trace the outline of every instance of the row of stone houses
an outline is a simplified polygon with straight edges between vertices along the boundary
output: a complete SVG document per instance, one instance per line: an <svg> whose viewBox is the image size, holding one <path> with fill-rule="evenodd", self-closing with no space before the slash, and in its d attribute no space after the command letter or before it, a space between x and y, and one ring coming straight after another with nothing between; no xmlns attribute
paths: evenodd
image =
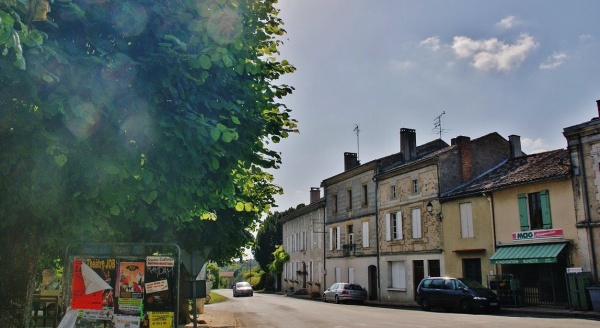
<svg viewBox="0 0 600 328"><path fill-rule="evenodd" d="M323 180L320 188L311 188L309 205L282 218L284 248L291 258L284 268L282 285L283 289L302 289L319 293L335 282L358 283L367 289L370 300L391 303L412 303L417 285L423 277L443 275L472 278L495 290L505 305L563 305L568 303L567 272L583 272L594 280L598 278L597 257L600 246L600 118L565 128L563 134L567 140L568 148L527 155L521 151L520 136L512 135L505 139L495 132L475 139L463 136L452 139L450 146L441 139L416 146L416 131L409 129L400 129L400 152L361 165L355 153L344 153L344 172ZM597 104L600 114L600 100Z"/></svg>

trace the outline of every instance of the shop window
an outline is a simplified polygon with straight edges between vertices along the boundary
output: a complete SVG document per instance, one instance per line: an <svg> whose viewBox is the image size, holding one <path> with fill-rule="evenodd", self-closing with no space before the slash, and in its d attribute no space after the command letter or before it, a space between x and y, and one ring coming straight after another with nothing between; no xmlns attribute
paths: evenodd
<svg viewBox="0 0 600 328"><path fill-rule="evenodd" d="M549 195L548 190L541 190L543 191L526 194L519 194L518 199L520 223L521 230L552 229L552 220L551 216Z"/></svg>

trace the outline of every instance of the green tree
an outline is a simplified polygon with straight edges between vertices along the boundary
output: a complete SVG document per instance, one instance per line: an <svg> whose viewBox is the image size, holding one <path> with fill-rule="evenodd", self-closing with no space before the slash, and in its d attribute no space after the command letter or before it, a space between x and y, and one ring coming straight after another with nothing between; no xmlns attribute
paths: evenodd
<svg viewBox="0 0 600 328"><path fill-rule="evenodd" d="M282 158L268 146L296 131L296 122L280 99L292 92L291 86L275 84L281 75L295 71L287 61L276 60L279 38L284 32L274 0L183 0L178 2L134 0L124 1L92 1L0 0L0 216L0 327L28 327L34 272L41 253L51 258L61 255L66 244L74 242L108 241L147 242L175 242L185 249L212 249L209 258L220 263L241 255L243 246L249 246L258 221L273 202L273 195L281 191L267 170L277 168Z"/></svg>
<svg viewBox="0 0 600 328"><path fill-rule="evenodd" d="M283 267L286 262L288 262L290 257L288 253L286 253L283 247L282 245L273 252L273 256L274 260L269 265L269 269L271 273L279 274L283 271Z"/></svg>
<svg viewBox="0 0 600 328"><path fill-rule="evenodd" d="M273 252L278 246L283 244L282 226L280 220L287 215L295 211L295 208L290 208L282 212L275 212L268 215L261 223L257 232L252 250L254 258L265 272L270 273L269 268L269 264L274 260L273 256Z"/></svg>
<svg viewBox="0 0 600 328"><path fill-rule="evenodd" d="M212 283L212 289L216 289L220 288L220 270L219 266L215 263L211 262L207 264L207 270L209 277L207 278L211 279Z"/></svg>

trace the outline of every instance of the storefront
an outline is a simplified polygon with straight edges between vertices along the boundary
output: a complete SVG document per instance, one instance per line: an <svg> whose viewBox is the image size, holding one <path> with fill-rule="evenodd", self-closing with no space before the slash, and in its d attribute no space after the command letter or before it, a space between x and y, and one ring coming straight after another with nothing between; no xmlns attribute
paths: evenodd
<svg viewBox="0 0 600 328"><path fill-rule="evenodd" d="M515 301L515 305L568 305L568 295L565 274L566 270L570 265L568 256L570 247L569 242L562 239L557 241L545 242L501 245L490 259L492 264L500 265L502 276L511 278L511 296Z"/></svg>

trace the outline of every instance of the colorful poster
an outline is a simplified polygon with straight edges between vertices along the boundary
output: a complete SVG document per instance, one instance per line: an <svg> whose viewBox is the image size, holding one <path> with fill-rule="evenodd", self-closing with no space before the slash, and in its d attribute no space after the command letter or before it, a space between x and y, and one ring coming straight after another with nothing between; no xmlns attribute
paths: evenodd
<svg viewBox="0 0 600 328"><path fill-rule="evenodd" d="M71 303L71 309L79 309L102 310L102 301L103 291L98 291L93 293L87 294L85 293L86 288L82 272L82 259L76 259L73 263L72 288Z"/></svg>
<svg viewBox="0 0 600 328"><path fill-rule="evenodd" d="M173 323L173 319L174 313L172 312L148 312L149 326L151 328L171 328Z"/></svg>
<svg viewBox="0 0 600 328"><path fill-rule="evenodd" d="M114 309L114 292L116 285L116 278L117 274L116 265L116 259L112 258L89 258L84 261L89 267L109 285L113 289L105 289L102 294L102 307L105 312L110 312L111 316Z"/></svg>
<svg viewBox="0 0 600 328"><path fill-rule="evenodd" d="M141 299L143 298L143 294L145 279L145 262L119 262L119 268L118 297L123 298L136 298Z"/></svg>
<svg viewBox="0 0 600 328"><path fill-rule="evenodd" d="M173 290L176 283L174 260L173 258L166 256L148 256L146 262L146 275L144 308L148 311L174 311L174 303Z"/></svg>
<svg viewBox="0 0 600 328"><path fill-rule="evenodd" d="M119 316L115 316L115 320L114 325L115 328L139 328L140 326L140 318L135 316L121 316L117 315Z"/></svg>

